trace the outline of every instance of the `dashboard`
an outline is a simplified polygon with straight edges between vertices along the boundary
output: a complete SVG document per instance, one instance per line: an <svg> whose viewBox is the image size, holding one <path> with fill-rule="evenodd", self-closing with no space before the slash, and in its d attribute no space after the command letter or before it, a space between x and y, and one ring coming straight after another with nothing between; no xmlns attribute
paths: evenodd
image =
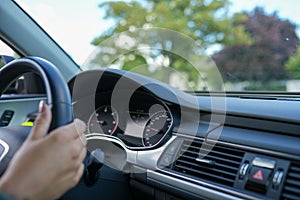
<svg viewBox="0 0 300 200"><path fill-rule="evenodd" d="M88 130L89 150L100 147L107 155L107 165L131 174L131 187L143 194L148 194L150 199L161 199L157 194L164 194L167 198L182 199L298 199L300 195L299 185L300 181L300 145L299 130L299 99L269 98L263 99L254 97L231 97L204 95L198 96L178 91L163 84L142 76L117 70L97 70L90 72L83 72L69 83L74 99L74 113L87 120ZM96 78L95 86L91 86L91 80ZM97 102L92 107L88 106L92 102ZM87 91L88 85L92 92ZM91 94L96 91L96 95Z"/></svg>
<svg viewBox="0 0 300 200"><path fill-rule="evenodd" d="M129 177L123 185L129 184L130 190L136 198L157 199L300 199L300 140L299 133L300 127L299 108L299 98L265 98L253 96L231 96L203 94L199 95L179 91L164 84L137 74L112 69L84 71L80 73L69 82L69 86L72 96L74 117L78 117L87 123L86 135L88 142L87 149L91 152L96 149L101 149L105 156L104 164L111 169L119 171ZM5 96L1 98L0 111L4 120L8 109L12 115L8 125L17 125L33 119L39 101L46 97L29 95L25 98L20 98ZM118 187L109 184L120 181L111 181L115 176L100 179L94 187L88 187L82 182L62 199L75 199L73 196L95 198L101 190L104 194L107 187Z"/></svg>

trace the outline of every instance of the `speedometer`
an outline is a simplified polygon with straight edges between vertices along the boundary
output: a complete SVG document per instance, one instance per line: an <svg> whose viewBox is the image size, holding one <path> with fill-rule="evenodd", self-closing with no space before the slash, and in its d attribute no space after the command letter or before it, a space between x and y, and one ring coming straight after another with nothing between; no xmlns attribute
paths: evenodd
<svg viewBox="0 0 300 200"><path fill-rule="evenodd" d="M88 129L89 133L101 133L111 135L114 133L117 128L118 124L118 114L116 110L112 107L107 105L103 105L97 109L96 110L91 116L88 123Z"/></svg>
<svg viewBox="0 0 300 200"><path fill-rule="evenodd" d="M163 139L166 134L168 133L171 127L173 122L173 118L172 117L168 111L162 110L164 111L161 111L157 112L150 117L146 123L143 134L143 142L144 146L149 147L156 145L159 141Z"/></svg>

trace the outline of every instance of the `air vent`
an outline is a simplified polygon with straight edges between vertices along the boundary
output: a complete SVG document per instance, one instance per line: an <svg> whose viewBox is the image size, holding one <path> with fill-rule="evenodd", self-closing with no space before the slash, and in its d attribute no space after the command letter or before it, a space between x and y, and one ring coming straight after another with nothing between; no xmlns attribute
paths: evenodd
<svg viewBox="0 0 300 200"><path fill-rule="evenodd" d="M300 163L296 164L297 163L292 163L288 172L285 183L283 189L281 199L292 200L296 199L300 199Z"/></svg>
<svg viewBox="0 0 300 200"><path fill-rule="evenodd" d="M174 164L170 167L173 171L196 178L201 180L203 179L224 185L228 186L233 187L239 168L245 152L226 146L222 144L216 144L213 146L210 144L204 143L206 148L201 148L203 141L197 139L193 141L187 140L184 141L180 151L180 156ZM200 148L202 153L200 155Z"/></svg>

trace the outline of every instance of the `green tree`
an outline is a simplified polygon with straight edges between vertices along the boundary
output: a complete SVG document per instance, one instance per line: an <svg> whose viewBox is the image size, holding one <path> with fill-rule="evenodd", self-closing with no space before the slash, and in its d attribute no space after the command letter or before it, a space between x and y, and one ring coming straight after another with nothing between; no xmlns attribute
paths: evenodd
<svg viewBox="0 0 300 200"><path fill-rule="evenodd" d="M159 79L169 80L173 69L180 71L194 89L198 89L199 76L190 61L195 61L200 64L201 59L207 60L203 49L209 48L211 44L233 45L251 44L252 41L248 34L245 33L243 25L237 25L237 22L246 18L244 14L229 15L228 10L230 3L228 0L216 0L212 1L204 0L148 0L140 1L134 0L129 3L123 2L107 2L100 4L100 8L105 9L105 14L104 19L113 20L116 24L99 36L91 43L99 47L99 51L93 59L93 62L103 67L112 62L120 68L128 70L134 69L138 64L144 66L137 71L148 75L151 74ZM184 35L173 37L172 35L165 35L160 31L149 34L147 42L151 44L151 52L141 50L141 44L145 44L145 37L147 29L152 27L163 28L179 32ZM183 59L176 49L180 48L181 52L186 52L191 51L191 45L178 42L179 38L188 36L204 48L197 53L193 52L194 56L189 55ZM106 43L104 42L113 35L127 31ZM169 67L171 69L163 73L157 72ZM138 34L134 34L135 29L143 29ZM128 52L128 45L133 49L136 51ZM152 67L154 62L157 67ZM128 41L122 43L117 41ZM203 64L208 64L204 60Z"/></svg>
<svg viewBox="0 0 300 200"><path fill-rule="evenodd" d="M286 62L285 66L290 78L296 79L300 79L300 46L298 46L297 53L290 57L288 61Z"/></svg>

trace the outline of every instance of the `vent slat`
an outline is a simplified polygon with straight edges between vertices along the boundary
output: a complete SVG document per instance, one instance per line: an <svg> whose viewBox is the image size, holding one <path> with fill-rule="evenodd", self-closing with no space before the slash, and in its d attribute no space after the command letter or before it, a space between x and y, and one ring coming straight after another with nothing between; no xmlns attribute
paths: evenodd
<svg viewBox="0 0 300 200"><path fill-rule="evenodd" d="M295 166L291 166L290 169L291 171L295 171L299 173L300 173L300 167Z"/></svg>
<svg viewBox="0 0 300 200"><path fill-rule="evenodd" d="M228 171L220 170L216 168L212 168L208 166L203 166L192 163L185 161L181 160L176 164L181 163L185 164L195 167L190 169L193 169L198 168L198 170L202 169L206 170L210 170L216 172L220 172L226 174L230 176L234 176L235 178L236 173L231 173ZM183 166L181 165L177 165L177 167L179 166Z"/></svg>
<svg viewBox="0 0 300 200"><path fill-rule="evenodd" d="M230 170L235 170L236 172L240 169L239 168L233 167L231 166L218 163L214 164L222 168L224 168Z"/></svg>
<svg viewBox="0 0 300 200"><path fill-rule="evenodd" d="M294 200L298 200L299 198L299 196L290 194L286 193L288 194L284 193L283 192L281 199Z"/></svg>
<svg viewBox="0 0 300 200"><path fill-rule="evenodd" d="M236 155L240 154L243 155L244 153L245 152L237 149L233 149L229 147L219 145L216 147L215 145L209 144L208 145L206 142L205 147L210 147L210 149L213 149L217 148L221 150L218 151L222 152L220 151L224 152L233 151L237 154ZM194 142L192 143L196 145L191 146L191 142L187 142L183 144L183 147L186 148L191 148L198 149L198 151L202 148L203 150L202 143L198 142Z"/></svg>
<svg viewBox="0 0 300 200"><path fill-rule="evenodd" d="M289 170L287 174L286 180L284 184L282 192L281 199L286 199L291 200L300 199L300 164L296 163L292 163Z"/></svg>
<svg viewBox="0 0 300 200"><path fill-rule="evenodd" d="M203 155L200 154L200 157L206 157L207 159L211 159L217 161L223 162L236 165L239 166L240 164L240 162L227 159L226 159L219 157L213 156L209 154L207 156Z"/></svg>
<svg viewBox="0 0 300 200"><path fill-rule="evenodd" d="M296 179L300 180L300 173L290 172L289 171L288 176L289 176Z"/></svg>
<svg viewBox="0 0 300 200"><path fill-rule="evenodd" d="M290 179L288 179L287 178L286 183L292 185L296 185L300 187L300 179L299 181Z"/></svg>
<svg viewBox="0 0 300 200"><path fill-rule="evenodd" d="M210 159L216 161L224 162L229 163L235 165L237 165L237 168L240 164L240 160L242 160L242 159L241 157L239 161L231 160L225 158L214 156L213 157L210 153L206 155L194 152L187 151L181 155L183 156L181 157L186 157L192 159L196 159L198 157L202 157L200 158L204 157L208 159Z"/></svg>
<svg viewBox="0 0 300 200"><path fill-rule="evenodd" d="M184 149L182 152L188 151L187 152L195 154L199 154L201 152L208 154L208 153L212 154L216 154L221 156L235 158L237 160L238 160L242 159L243 155L241 156L227 153L223 152L219 152L214 150L204 149L203 147L203 149L195 151L188 150L188 149L184 151Z"/></svg>
<svg viewBox="0 0 300 200"><path fill-rule="evenodd" d="M242 160L245 153L244 151L234 149L229 146L225 146L224 144L220 144L216 143L213 147L211 144L204 143L199 140L193 141L186 139L183 144L179 152L179 157L175 163L171 166L171 170L192 176L196 178L202 179L233 187L234 183L236 177ZM209 160L215 162L210 165L197 161L196 158L201 158Z"/></svg>
<svg viewBox="0 0 300 200"><path fill-rule="evenodd" d="M235 167L223 164L217 162L213 165L215 165L221 168L225 168L229 170L236 171L238 171L239 168L237 167ZM198 166L199 164L200 163L195 163L194 165L193 161L196 159L194 157L186 156L185 155L181 157L184 158L191 160L189 161L184 161L191 164L192 165ZM182 159L180 160L178 161L180 161L184 160Z"/></svg>
<svg viewBox="0 0 300 200"><path fill-rule="evenodd" d="M224 152L217 151L214 150L210 152L213 153L224 156L238 159L242 159L243 156L231 154ZM209 150L205 149L202 150L207 152L205 153L209 153Z"/></svg>
<svg viewBox="0 0 300 200"><path fill-rule="evenodd" d="M204 176L202 175L213 178L210 180L223 180L225 181L233 184L234 182L234 180L232 179L227 178L218 176L211 173L202 172L198 175ZM177 166L177 167L182 169L186 171L190 171L194 173L199 173L199 171L197 170L192 169L187 167L181 166Z"/></svg>
<svg viewBox="0 0 300 200"><path fill-rule="evenodd" d="M287 191L298 194L300 195L300 191L299 188L292 187L288 186L286 186L285 189L285 191Z"/></svg>

